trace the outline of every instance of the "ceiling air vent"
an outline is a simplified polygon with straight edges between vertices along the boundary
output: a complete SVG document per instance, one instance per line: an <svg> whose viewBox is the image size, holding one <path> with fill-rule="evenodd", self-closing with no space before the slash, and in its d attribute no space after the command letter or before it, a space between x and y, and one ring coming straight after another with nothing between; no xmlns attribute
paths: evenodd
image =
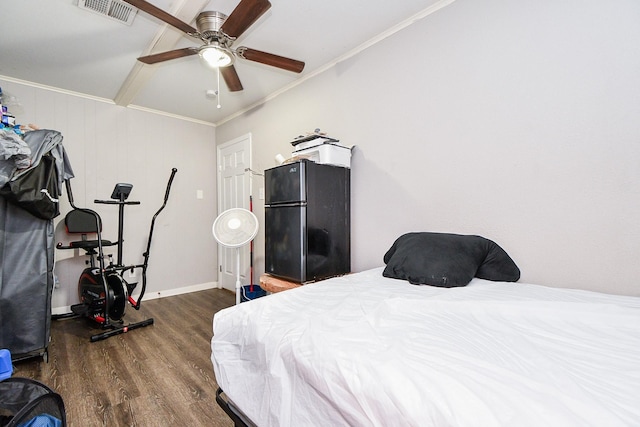
<svg viewBox="0 0 640 427"><path fill-rule="evenodd" d="M82 9L88 10L99 14L118 21L127 25L131 25L138 9L124 2L116 0L78 0L78 6Z"/></svg>

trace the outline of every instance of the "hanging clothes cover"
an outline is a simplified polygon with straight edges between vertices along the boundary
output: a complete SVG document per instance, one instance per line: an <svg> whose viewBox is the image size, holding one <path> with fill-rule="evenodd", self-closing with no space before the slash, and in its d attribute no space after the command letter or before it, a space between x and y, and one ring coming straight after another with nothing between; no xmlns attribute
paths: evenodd
<svg viewBox="0 0 640 427"><path fill-rule="evenodd" d="M0 348L10 350L12 360L20 360L25 358L43 356L46 360L48 346L50 342L51 307L51 298L54 282L54 255L55 245L53 220L40 218L11 202L6 197L0 196ZM0 144L0 188L9 182L18 180L42 163L53 159L57 175L57 187L62 188L63 180L73 178L73 172L62 143L62 136L60 132L52 130L35 130L26 133L23 138L29 149L28 167L24 167L22 162L16 162L16 157L25 147L13 147L8 144ZM48 153L50 158L43 160Z"/></svg>

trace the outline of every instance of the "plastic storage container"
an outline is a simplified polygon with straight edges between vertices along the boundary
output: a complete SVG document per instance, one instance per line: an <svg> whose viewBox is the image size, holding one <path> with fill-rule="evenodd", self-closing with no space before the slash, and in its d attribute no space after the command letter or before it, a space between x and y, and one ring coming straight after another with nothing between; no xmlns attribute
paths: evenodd
<svg viewBox="0 0 640 427"><path fill-rule="evenodd" d="M6 349L0 349L0 381L1 381L12 376L13 370L10 350Z"/></svg>

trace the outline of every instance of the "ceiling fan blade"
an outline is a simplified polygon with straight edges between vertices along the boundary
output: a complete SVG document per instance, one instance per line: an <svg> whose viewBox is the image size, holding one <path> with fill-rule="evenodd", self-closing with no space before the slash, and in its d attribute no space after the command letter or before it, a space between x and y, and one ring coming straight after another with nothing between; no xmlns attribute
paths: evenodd
<svg viewBox="0 0 640 427"><path fill-rule="evenodd" d="M296 73L302 72L305 66L305 63L300 61L261 51L244 47L237 48L238 55L243 58L252 61L279 68Z"/></svg>
<svg viewBox="0 0 640 427"><path fill-rule="evenodd" d="M198 48L190 47L186 47L188 48L183 48L160 53L150 55L138 58L138 60L146 64L153 64L165 61L179 58L199 53L198 52Z"/></svg>
<svg viewBox="0 0 640 427"><path fill-rule="evenodd" d="M236 38L246 31L249 27L271 7L271 3L267 0L241 0L239 3L220 28L223 33L231 37Z"/></svg>
<svg viewBox="0 0 640 427"><path fill-rule="evenodd" d="M238 75L233 65L229 65L231 66L223 67L219 68L220 71L227 86L231 92L242 91L243 87L241 83Z"/></svg>
<svg viewBox="0 0 640 427"><path fill-rule="evenodd" d="M179 19L144 0L124 0L124 1L141 10L180 30L186 33L197 33L197 30Z"/></svg>

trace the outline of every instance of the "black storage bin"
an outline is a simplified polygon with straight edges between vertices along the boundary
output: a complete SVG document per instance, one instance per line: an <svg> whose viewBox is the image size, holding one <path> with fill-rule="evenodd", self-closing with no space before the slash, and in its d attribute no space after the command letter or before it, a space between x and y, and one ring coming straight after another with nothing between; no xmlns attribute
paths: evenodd
<svg viewBox="0 0 640 427"><path fill-rule="evenodd" d="M24 378L9 378L0 382L0 427L15 427L19 426L32 427L66 427L66 416L62 397L45 385L37 381Z"/></svg>

